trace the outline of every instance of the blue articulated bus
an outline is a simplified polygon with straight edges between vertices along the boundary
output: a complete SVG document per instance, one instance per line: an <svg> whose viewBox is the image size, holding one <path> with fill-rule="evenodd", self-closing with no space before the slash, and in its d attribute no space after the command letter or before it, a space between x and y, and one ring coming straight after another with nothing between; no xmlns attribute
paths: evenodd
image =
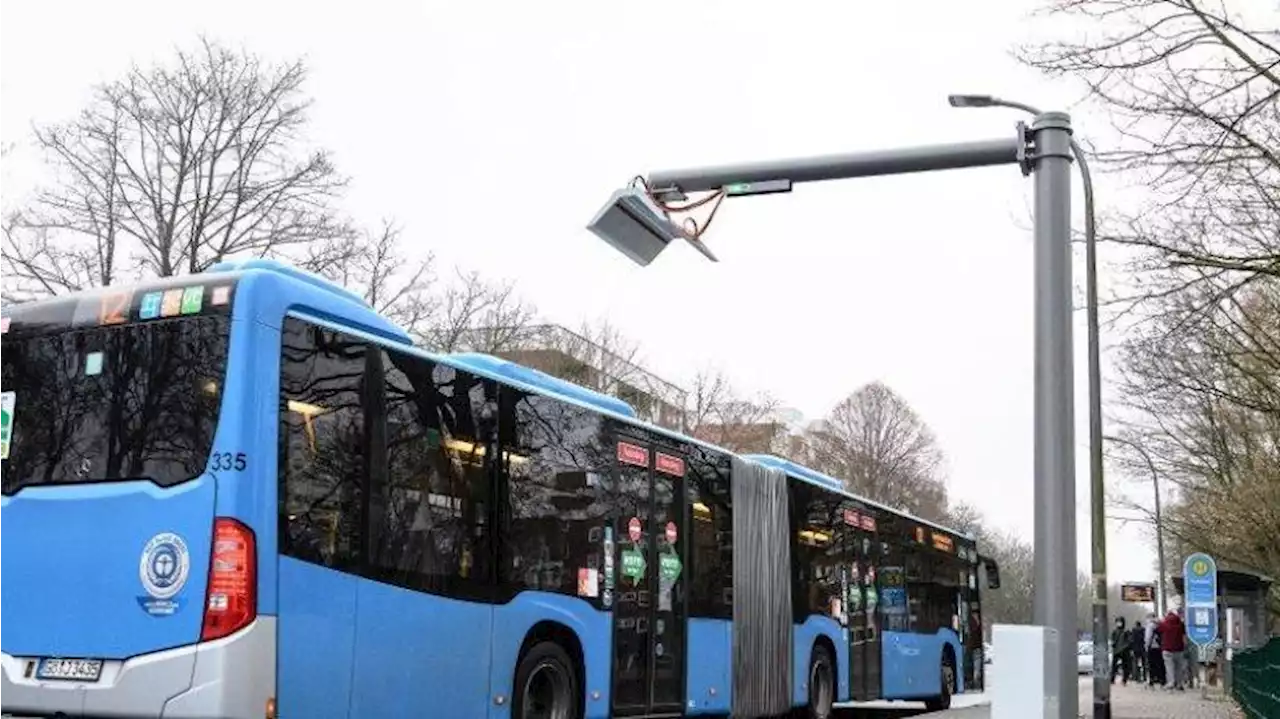
<svg viewBox="0 0 1280 719"><path fill-rule="evenodd" d="M278 262L251 260L218 265L205 273L15 305L3 314L2 611L0 704L8 716L214 718L581 717L768 716L800 707L821 718L841 701L914 698L945 707L953 693L981 686L980 558L972 538L848 494L836 480L773 456L743 457L640 421L629 405L501 359L477 354L431 355L352 293Z"/></svg>

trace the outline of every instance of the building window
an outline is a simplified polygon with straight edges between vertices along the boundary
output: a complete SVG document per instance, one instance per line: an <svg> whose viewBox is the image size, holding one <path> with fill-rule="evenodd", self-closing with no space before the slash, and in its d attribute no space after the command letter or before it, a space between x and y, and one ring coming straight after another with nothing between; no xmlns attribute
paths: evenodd
<svg viewBox="0 0 1280 719"><path fill-rule="evenodd" d="M364 342L287 317L282 332L279 522L279 540L282 553L311 563L357 571L364 548L364 497L368 465L364 394L368 354Z"/></svg>

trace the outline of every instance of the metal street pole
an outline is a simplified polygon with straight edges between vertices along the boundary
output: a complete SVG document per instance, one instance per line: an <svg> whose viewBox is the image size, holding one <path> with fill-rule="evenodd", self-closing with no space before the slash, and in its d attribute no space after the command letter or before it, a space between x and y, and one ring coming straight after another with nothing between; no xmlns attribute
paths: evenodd
<svg viewBox="0 0 1280 719"><path fill-rule="evenodd" d="M1076 619L1076 575L1075 490L1072 328L1072 273L1070 223L1071 124L1067 113L1049 112L1038 115L1031 128L1035 166L1035 221L1034 244L1035 288L1035 354L1034 393L1036 409L1034 442L1035 512L1035 588L1032 613L1036 624L1057 629L1059 644L1058 686L1059 718L1077 718L1076 668L1073 660Z"/></svg>
<svg viewBox="0 0 1280 719"><path fill-rule="evenodd" d="M1015 163L1034 176L1035 210L1034 306L1035 310L1034 473L1036 527L1034 616L1037 624L1056 629L1059 646L1056 676L1047 677L1049 693L1055 698L1058 719L1077 719L1077 704L1074 640L1076 622L1075 583L1076 579L1072 311L1070 207L1071 124L1066 112L1041 113L1028 132L1020 123L1016 139L990 141L652 173L646 179L652 193L662 199L678 198L690 192L724 190L730 195L751 194L753 185L773 192L797 183ZM605 237L616 244L625 237Z"/></svg>
<svg viewBox="0 0 1280 719"><path fill-rule="evenodd" d="M1017 138L1003 139L812 157L712 167L653 172L646 177L653 194L662 199L687 193L722 189L729 186L785 180L792 184L821 181L1010 164L1020 162L1024 144Z"/></svg>
<svg viewBox="0 0 1280 719"><path fill-rule="evenodd" d="M1156 531L1157 553L1157 568L1158 576L1156 584L1155 610L1158 617L1163 617L1165 610L1167 594L1165 587L1167 573L1165 563L1165 556L1162 523L1162 508L1158 470L1146 449L1137 443L1130 440L1114 436L1107 436L1107 440L1127 445L1137 451L1144 461L1151 475L1154 499L1154 518Z"/></svg>
<svg viewBox="0 0 1280 719"><path fill-rule="evenodd" d="M1092 178L1085 154L1078 143L1071 139L1070 150L1080 169L1085 208L1086 286L1086 320L1088 340L1088 392L1090 447L1092 603L1092 624L1095 664L1093 672L1093 715L1095 719L1110 719L1110 667L1106 666L1109 628L1107 589L1107 564L1102 404L1101 398L1100 331L1096 251L1096 216ZM1038 116L1042 114L1038 109L1027 104L986 95L951 95L948 102L956 107L1006 107L1020 110Z"/></svg>

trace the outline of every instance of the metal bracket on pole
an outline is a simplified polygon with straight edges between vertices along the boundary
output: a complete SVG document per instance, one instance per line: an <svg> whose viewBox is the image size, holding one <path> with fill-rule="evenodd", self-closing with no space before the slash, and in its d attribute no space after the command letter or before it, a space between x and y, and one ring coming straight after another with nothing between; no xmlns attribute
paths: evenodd
<svg viewBox="0 0 1280 719"><path fill-rule="evenodd" d="M1027 124L1019 120L1016 127L1018 140L1017 161L1024 177L1029 177L1035 169L1035 157L1033 147L1033 136Z"/></svg>

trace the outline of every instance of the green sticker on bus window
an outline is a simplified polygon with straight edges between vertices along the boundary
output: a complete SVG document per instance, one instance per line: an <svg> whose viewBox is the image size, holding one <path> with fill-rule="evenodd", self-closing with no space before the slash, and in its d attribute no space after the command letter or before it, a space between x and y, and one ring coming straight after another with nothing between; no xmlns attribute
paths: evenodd
<svg viewBox="0 0 1280 719"><path fill-rule="evenodd" d="M678 556L674 553L665 553L660 556L659 568L660 578L666 582L673 583L680 576L682 569L682 563Z"/></svg>
<svg viewBox="0 0 1280 719"><path fill-rule="evenodd" d="M2 392L0 396L0 459L8 459L14 418L14 409L17 395L13 392Z"/></svg>
<svg viewBox="0 0 1280 719"><path fill-rule="evenodd" d="M642 553L634 550L626 550L621 553L621 565L622 575L637 581L644 576L647 563Z"/></svg>
<svg viewBox="0 0 1280 719"><path fill-rule="evenodd" d="M182 296L180 309L182 314L196 314L201 311L203 300L204 286L192 286L184 289Z"/></svg>

